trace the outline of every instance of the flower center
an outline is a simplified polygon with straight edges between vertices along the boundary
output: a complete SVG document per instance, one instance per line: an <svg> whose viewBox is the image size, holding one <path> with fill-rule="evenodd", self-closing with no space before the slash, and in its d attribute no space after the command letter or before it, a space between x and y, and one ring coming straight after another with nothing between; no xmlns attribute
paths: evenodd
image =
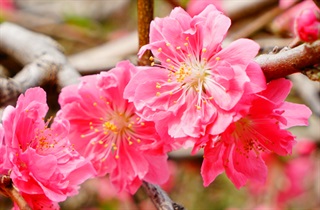
<svg viewBox="0 0 320 210"><path fill-rule="evenodd" d="M196 94L195 102L195 106L199 111L205 102L214 98L206 91L209 84L214 84L220 88L225 89L219 84L216 83L212 77L212 73L211 68L208 64L207 59L207 49L205 48L198 50L192 48L188 37L186 37L185 42L182 46L173 46L169 43L166 44L166 49L158 48L157 52L162 61L160 65L156 64L152 62L151 66L157 66L162 68L168 71L168 78L167 83L174 82L180 83L180 87L176 88L168 93L172 95L182 90L184 95L186 93ZM156 82L156 88L158 89L155 95L159 97L163 92L159 89L162 87L162 83ZM215 59L217 63L221 59L217 57ZM154 61L154 57L150 57L150 61ZM173 101L174 104L178 103L177 101Z"/></svg>
<svg viewBox="0 0 320 210"><path fill-rule="evenodd" d="M132 125L132 123L130 123L130 116L126 116L126 114L122 113L114 113L113 115L109 117L109 120L104 122L102 125L104 133L107 134L108 132L112 132L117 135L117 134L121 133L125 133L127 129L128 130L131 129Z"/></svg>
<svg viewBox="0 0 320 210"><path fill-rule="evenodd" d="M254 123L250 118L246 117L239 120L239 121L235 122L235 129L232 135L233 135L233 137L239 141L235 143L239 143L242 145L241 149L237 149L236 151L245 156L252 150L256 152L256 154L260 153L265 151L265 147L260 143L258 139L262 138L261 134L260 134L254 129L253 124Z"/></svg>
<svg viewBox="0 0 320 210"><path fill-rule="evenodd" d="M93 146L98 146L100 145L105 148L106 152L104 156L101 160L102 161L106 160L107 156L112 152L117 160L120 156L119 151L120 146L126 144L133 147L134 142L140 143L141 141L140 137L137 136L136 131L139 126L144 126L144 122L141 122L141 120L134 112L134 108L133 104L126 103L121 105L122 109L116 107L116 105L106 101L103 97L99 98L103 100L103 103L94 102L93 107L100 110L103 117L89 121L89 129L91 130L83 134L81 134L81 138L88 138L90 142Z"/></svg>
<svg viewBox="0 0 320 210"><path fill-rule="evenodd" d="M24 151L28 148L26 147L31 147L37 150L39 153L46 152L49 150L54 149L57 144L63 145L59 139L56 138L58 138L58 134L55 133L49 126L49 124L52 119L52 117L50 117L41 129L40 127L35 129L35 135L33 139L28 143L24 146L20 145L20 148ZM71 145L68 146L64 145L65 148L69 147L67 148L73 149L73 146Z"/></svg>

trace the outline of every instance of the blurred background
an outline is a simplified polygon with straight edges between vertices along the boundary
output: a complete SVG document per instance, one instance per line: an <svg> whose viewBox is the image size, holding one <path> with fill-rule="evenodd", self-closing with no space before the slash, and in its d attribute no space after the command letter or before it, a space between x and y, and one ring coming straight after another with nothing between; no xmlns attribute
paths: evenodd
<svg viewBox="0 0 320 210"><path fill-rule="evenodd" d="M172 173L170 179L163 187L174 201L181 204L189 210L235 210L239 209L272 210L320 210L320 204L320 128L320 89L319 82L312 81L302 74L295 74L288 77L295 84L287 101L306 104L314 111L308 127L298 127L291 130L297 137L297 143L291 156L281 157L274 155L269 155L264 157L269 169L268 179L264 187L251 182L239 190L232 184L224 174L219 176L208 188L203 187L200 171L202 160L202 153L192 156L189 151L181 150L170 154L169 162ZM11 22L30 30L50 37L57 41L62 46L70 64L82 75L93 74L108 70L121 60L128 59L135 63L137 59L136 54L138 50L137 19L137 0L0 0L0 22ZM296 14L298 10L291 11L300 1L286 0L293 4L285 7L275 0L202 0L214 4L232 19L232 26L224 44L227 45L233 40L243 37L252 38L261 45L261 53L269 53L276 47L280 49L291 44L294 40L291 15ZM113 189L106 178L88 180L82 186L79 195L68 199L61 204L61 209L70 210L76 209L91 210L115 209L128 210L134 209L151 210L155 209L142 188L133 196L124 193L119 195ZM193 0L154 0L155 16L160 17L167 16L175 6L179 6L191 9ZM0 68L1 76L12 77L24 66L0 50ZM48 101L52 116L59 108L57 100L60 89L53 81L44 85L48 95ZM0 210L10 209L12 205L11 201L0 195Z"/></svg>

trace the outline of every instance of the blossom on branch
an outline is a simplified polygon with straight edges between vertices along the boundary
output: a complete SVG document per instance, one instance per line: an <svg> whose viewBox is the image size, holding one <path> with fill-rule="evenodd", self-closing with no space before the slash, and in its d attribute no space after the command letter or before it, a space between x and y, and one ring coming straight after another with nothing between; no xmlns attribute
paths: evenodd
<svg viewBox="0 0 320 210"><path fill-rule="evenodd" d="M0 151L6 150L4 161L0 169L2 173L9 174L15 186L32 209L59 209L58 202L64 201L68 197L78 193L79 185L87 179L93 176L95 172L91 164L87 161L75 151L67 136L69 131L69 123L65 120L55 120L49 128L49 122L44 122L44 118L48 110L46 102L46 95L43 89L39 88L31 88L26 91L24 95L19 96L16 107L9 106L4 110L3 117L4 141L0 141ZM15 203L16 210L18 208Z"/></svg>
<svg viewBox="0 0 320 210"><path fill-rule="evenodd" d="M300 14L296 16L295 21L295 32L300 39L306 42L311 42L320 39L320 9L316 7L312 8L309 8L304 10L300 12Z"/></svg>
<svg viewBox="0 0 320 210"><path fill-rule="evenodd" d="M230 19L217 10L213 5L209 5L199 14L192 17L181 8L175 8L168 17L155 19L151 24L150 35L150 43L141 48L139 55L150 49L155 57L153 66L139 71L131 80L125 90L124 96L132 101L141 114L143 118L154 121L158 130L166 130L171 137L182 140L182 146L186 146L207 134L215 135L224 131L233 120L235 113L233 109L243 96L264 90L266 83L261 68L253 60L259 49L259 45L249 39L241 39L233 42L227 48L222 48L222 42L231 23Z"/></svg>
<svg viewBox="0 0 320 210"><path fill-rule="evenodd" d="M267 89L263 91L252 100L249 112L238 120L232 123L222 134L214 136L210 136L208 141L201 143L204 148L204 158L201 173L204 181L204 185L207 186L220 174L225 171L229 178L235 185L238 188L246 184L247 180L251 180L262 183L266 180L267 174L267 168L261 156L261 153L267 152L274 152L279 155L284 155L291 154L293 146L295 142L295 138L290 132L284 129L294 126L303 125L308 125L308 119L312 112L306 106L287 102L284 101L291 88L291 82L282 78L269 83Z"/></svg>
<svg viewBox="0 0 320 210"><path fill-rule="evenodd" d="M119 192L125 190L133 194L141 185L143 180L153 183L160 184L166 181L169 175L167 163L166 164L167 157L162 148L163 143L155 129L153 122L146 121L136 114L136 110L133 104L123 98L123 92L125 87L131 78L138 70L138 69L126 60L117 64L115 68L107 72L103 72L97 75L93 75L82 77L80 84L67 87L63 89L60 95L59 102L61 106L61 110L58 114L61 118L69 120L71 127L71 131L69 137L75 148L79 152L92 162L99 176L109 175L111 182Z"/></svg>

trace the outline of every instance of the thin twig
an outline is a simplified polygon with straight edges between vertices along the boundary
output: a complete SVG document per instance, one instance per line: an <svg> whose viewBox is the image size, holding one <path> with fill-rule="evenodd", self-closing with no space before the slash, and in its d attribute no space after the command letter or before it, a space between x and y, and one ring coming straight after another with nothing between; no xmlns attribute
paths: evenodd
<svg viewBox="0 0 320 210"><path fill-rule="evenodd" d="M8 197L21 209L19 210L31 210L30 206L28 204L20 194L14 187L12 181L10 177L5 175L0 175L0 193L3 194Z"/></svg>
<svg viewBox="0 0 320 210"><path fill-rule="evenodd" d="M320 65L320 39L310 44L306 43L285 51L283 50L276 54L266 54L258 56L255 60L261 67L266 77L267 81L284 77L294 73L302 71L315 65Z"/></svg>
<svg viewBox="0 0 320 210"><path fill-rule="evenodd" d="M153 7L154 3L153 0L138 0L137 4L138 12L138 28L139 44L139 48L144 45L149 43L149 36L150 24L153 19ZM152 201L158 210L183 210L183 207L173 202L166 193L162 190L160 186L149 183L144 181L142 185L145 190ZM151 55L151 51L147 51L140 59L137 64L144 66L152 64L149 59Z"/></svg>
<svg viewBox="0 0 320 210"><path fill-rule="evenodd" d="M153 13L154 1L152 0L138 0L137 2L138 16L138 24L139 44L139 48L149 43L149 36L150 24L153 19ZM151 55L151 53L149 50L145 52L143 56L139 59L138 64L144 66L149 65L152 63L149 59Z"/></svg>

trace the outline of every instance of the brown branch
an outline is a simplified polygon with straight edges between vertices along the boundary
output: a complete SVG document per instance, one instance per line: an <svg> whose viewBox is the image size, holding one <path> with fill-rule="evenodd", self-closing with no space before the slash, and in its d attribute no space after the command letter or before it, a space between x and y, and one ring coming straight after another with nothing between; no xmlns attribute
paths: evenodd
<svg viewBox="0 0 320 210"><path fill-rule="evenodd" d="M138 0L137 4L138 14L138 28L139 44L139 48L149 43L149 36L150 24L153 19L153 7L154 3L153 0ZM144 181L142 185L145 190L152 201L158 210L183 210L183 207L173 202L166 193L162 190L160 186L151 184ZM146 51L143 55L138 62L138 65L146 66L151 64L151 61L149 59L151 55L151 51Z"/></svg>
<svg viewBox="0 0 320 210"><path fill-rule="evenodd" d="M154 1L152 0L137 0L138 20L139 48L149 43L149 36L150 24L153 19ZM143 66L152 64L151 63L149 59L151 55L151 53L149 50L145 52L143 56L139 59L138 64Z"/></svg>
<svg viewBox="0 0 320 210"><path fill-rule="evenodd" d="M173 8L176 7L181 7L185 9L183 6L184 5L182 5L176 0L167 0L167 1Z"/></svg>
<svg viewBox="0 0 320 210"><path fill-rule="evenodd" d="M165 192L157 185L152 184L144 181L142 185L148 195L158 210L182 210L186 209L182 206L178 204L173 202Z"/></svg>
<svg viewBox="0 0 320 210"><path fill-rule="evenodd" d="M266 54L258 56L255 60L261 67L266 77L267 81L284 77L294 73L302 71L315 65L320 65L320 40L316 41L311 44L306 43L285 51L283 50L276 54Z"/></svg>
<svg viewBox="0 0 320 210"><path fill-rule="evenodd" d="M17 190L18 189L14 188L12 181L10 177L5 175L0 175L0 193L8 197L15 203L16 203L20 210L31 210L30 206L27 203Z"/></svg>

